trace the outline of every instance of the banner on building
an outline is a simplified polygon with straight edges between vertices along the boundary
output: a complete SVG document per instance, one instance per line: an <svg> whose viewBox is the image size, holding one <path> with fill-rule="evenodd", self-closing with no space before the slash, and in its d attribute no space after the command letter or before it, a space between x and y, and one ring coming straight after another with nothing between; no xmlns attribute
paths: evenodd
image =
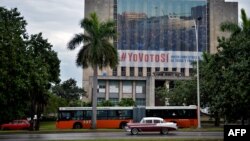
<svg viewBox="0 0 250 141"><path fill-rule="evenodd" d="M197 52L183 51L150 51L130 50L118 50L119 54L119 59L120 64L119 65L123 67L167 67L176 68L174 67L183 68L192 68L192 62L196 62L197 58ZM201 60L202 54L202 52L198 52L199 60Z"/></svg>

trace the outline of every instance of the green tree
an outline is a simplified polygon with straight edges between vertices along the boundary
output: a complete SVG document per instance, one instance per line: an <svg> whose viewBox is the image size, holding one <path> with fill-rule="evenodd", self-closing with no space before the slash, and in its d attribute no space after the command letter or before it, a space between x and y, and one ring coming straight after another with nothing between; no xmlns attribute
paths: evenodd
<svg viewBox="0 0 250 141"><path fill-rule="evenodd" d="M33 118L34 115L37 115L37 121L32 123L34 123L35 130L39 130L39 121L42 111L43 113L44 108L47 103L49 96L49 90L51 87L51 83L55 84L60 82L59 75L60 71L59 68L60 62L55 51L52 50L52 44L48 43L47 39L43 39L42 34L43 33L38 33L40 34L31 35L30 40L27 41L27 59L29 60L29 64L26 67L26 73L30 74L29 75L29 81L28 85L29 89L28 94L29 92L31 103L30 105L31 109L30 116Z"/></svg>
<svg viewBox="0 0 250 141"><path fill-rule="evenodd" d="M50 94L49 92L49 98L46 106L44 112L43 112L45 117L48 117L48 115L52 114L56 115L57 111L58 113L58 108L60 107L64 107L68 106L66 99L60 97L51 92Z"/></svg>
<svg viewBox="0 0 250 141"><path fill-rule="evenodd" d="M165 103L168 98L169 92L169 90L165 87L158 87L156 88L155 89L155 93L156 105L161 106L165 106Z"/></svg>
<svg viewBox="0 0 250 141"><path fill-rule="evenodd" d="M117 37L116 36L117 34L115 29L115 25L114 21L110 21L110 20L103 22L100 21L97 16L96 13L91 13L89 18L85 18L81 20L80 25L82 26L80 27L84 29L84 34L82 33L77 34L69 41L68 45L68 49L72 50L82 43L83 43L83 45L79 52L77 56L76 62L77 66L80 66L84 68L91 67L93 68L93 89L92 110L93 108L92 114L93 112L92 121L92 129L96 129L96 116L97 96L96 98L97 92L97 84L98 66L101 70L104 67L108 67L108 66L112 68L116 67L118 64L118 53L116 48L114 48L112 43L110 43L110 40Z"/></svg>
<svg viewBox="0 0 250 141"><path fill-rule="evenodd" d="M73 100L79 100L80 97L85 95L86 92L82 89L77 86L77 84L76 80L75 80L71 78L65 81L61 84L56 85L52 88L52 92L58 96L67 100L68 102L68 103Z"/></svg>
<svg viewBox="0 0 250 141"><path fill-rule="evenodd" d="M135 106L135 101L131 98L122 98L120 102L117 104L120 106Z"/></svg>
<svg viewBox="0 0 250 141"><path fill-rule="evenodd" d="M225 78L223 76L223 71L222 67L223 65L223 61L219 58L218 54L213 55L205 54L207 55L203 55L203 59L201 62L200 68L201 88L201 102L205 107L209 107L211 117L215 118L215 126L219 126L220 124L220 119L222 116L222 110L223 108L221 104L223 102L225 92L223 90L223 86L225 82Z"/></svg>
<svg viewBox="0 0 250 141"><path fill-rule="evenodd" d="M195 80L175 81L174 84L174 88L173 88L169 90L165 87L160 87L156 88L155 92L156 98L160 100L160 105L163 106L165 105L165 101L168 100L168 104L171 105L175 106L186 105L196 105L197 101L196 96L197 98L197 85L196 78Z"/></svg>
<svg viewBox="0 0 250 141"><path fill-rule="evenodd" d="M229 38L221 37L218 39L219 43L218 48L218 53L209 57L207 62L202 67L202 77L206 80L203 84L207 87L204 90L205 95L207 95L207 99L212 115L217 119L221 117L225 118L226 122L233 122L237 120L241 119L243 125L245 119L250 119L250 105L249 86L245 84L249 84L250 68L249 64L250 64L249 54L250 48L250 25L250 19L246 15L244 9L241 10L242 25L238 27L237 23L232 23L226 22L221 25L221 29L224 31L230 31L231 35ZM218 124L219 120L216 120Z"/></svg>
<svg viewBox="0 0 250 141"><path fill-rule="evenodd" d="M30 62L26 58L26 47L25 40L28 38L25 27L27 24L23 17L22 17L15 7L15 9L8 10L0 6L0 67L0 107L2 107L0 111L0 123L6 122L13 119L17 118L21 118L25 117L28 111L29 96L27 92L28 88L26 83L29 83L27 78L30 76L26 73L25 68L26 64Z"/></svg>
<svg viewBox="0 0 250 141"><path fill-rule="evenodd" d="M52 45L49 44L47 40L43 39L41 33L33 35L29 38L26 32L25 27L27 23L17 10L16 8L10 10L0 7L0 56L1 54L0 63L0 72L1 78L0 85L0 106L5 108L1 111L1 115L6 115L0 117L0 122L11 120L15 118L27 117L28 114L33 118L34 115L38 115L38 120L40 116L48 99L49 90L52 83L59 83L59 66L60 62L58 58L56 53L52 49ZM33 126L37 131L39 128L39 121Z"/></svg>
<svg viewBox="0 0 250 141"><path fill-rule="evenodd" d="M231 31L232 35L229 39L221 38L219 40L219 47L218 45L219 50L218 55L223 62L222 68L225 81L223 86L224 94L224 99L227 100L223 103L224 105L223 114L225 115L226 121L234 121L238 119L242 119L242 124L244 124L244 120L247 119L250 121L250 97L249 93L250 87L246 85L250 82L249 78L250 74L250 57L249 59L250 53L250 20L247 16L244 9L241 9L241 16L242 24L238 28L238 30L233 30L229 27L225 28L224 27L225 31ZM237 26L237 24L233 23L226 23L229 25L233 26L233 25ZM222 27L223 30L223 24Z"/></svg>
<svg viewBox="0 0 250 141"><path fill-rule="evenodd" d="M169 104L172 105L177 105L175 106L184 105L196 105L197 101L197 83L196 78L195 80L179 81L175 81L175 86L172 91L170 91L168 96L169 98Z"/></svg>
<svg viewBox="0 0 250 141"><path fill-rule="evenodd" d="M98 105L98 106L103 107L111 107L115 105L109 100L103 100L105 101L101 101L103 102Z"/></svg>

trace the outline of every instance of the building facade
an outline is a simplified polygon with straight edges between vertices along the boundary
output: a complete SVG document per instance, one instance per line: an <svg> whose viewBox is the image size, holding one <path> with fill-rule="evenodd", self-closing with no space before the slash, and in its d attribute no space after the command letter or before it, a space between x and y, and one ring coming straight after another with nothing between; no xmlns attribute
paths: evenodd
<svg viewBox="0 0 250 141"><path fill-rule="evenodd" d="M223 0L85 0L85 18L91 13L95 11L101 20L113 19L116 23L118 34L118 38L114 41L114 46L118 49L119 57L119 66L114 69L106 68L98 71L98 90L97 99L98 103L104 100L109 100L116 104L123 98L131 98L135 101L137 105L141 105L154 106L158 104L155 94L155 88L161 86L171 87L171 83L176 80L186 80L190 79L190 74L193 70L191 63L197 60L197 58L201 59L202 52L216 53L217 36L224 36L227 34L219 32L220 23L225 21L238 22L238 4L235 2L226 2ZM87 92L88 96L86 100L91 101L93 72L91 68L83 69L83 87ZM196 48L196 38L198 38L198 52ZM198 30L198 36L194 33Z"/></svg>

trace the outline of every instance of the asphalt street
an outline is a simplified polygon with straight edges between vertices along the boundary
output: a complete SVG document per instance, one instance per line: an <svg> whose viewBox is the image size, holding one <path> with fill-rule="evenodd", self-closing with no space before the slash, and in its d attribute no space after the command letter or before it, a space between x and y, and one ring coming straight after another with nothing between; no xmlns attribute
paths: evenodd
<svg viewBox="0 0 250 141"><path fill-rule="evenodd" d="M139 139L150 138L212 138L223 139L223 132L184 132L175 131L171 132L167 135L162 135L159 133L141 133L137 135L131 135L130 133L124 132L98 132L78 133L58 133L38 134L33 134L35 133L29 134L0 134L0 140L3 141L30 141L59 140L70 140L91 139L115 139L119 138L124 139L135 138Z"/></svg>

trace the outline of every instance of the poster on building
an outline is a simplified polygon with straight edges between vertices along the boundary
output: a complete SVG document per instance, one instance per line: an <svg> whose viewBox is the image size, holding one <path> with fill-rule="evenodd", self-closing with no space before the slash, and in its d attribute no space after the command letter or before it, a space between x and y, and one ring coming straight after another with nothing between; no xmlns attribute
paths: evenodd
<svg viewBox="0 0 250 141"><path fill-rule="evenodd" d="M197 60L197 52L174 51L149 51L131 50L118 50L120 59L120 66L139 67L179 67L192 68L192 62L198 61ZM202 53L200 52L198 52L199 60L201 59Z"/></svg>
<svg viewBox="0 0 250 141"><path fill-rule="evenodd" d="M117 0L117 9L116 14L117 24L117 28L119 35L117 41L117 49L119 50L120 60L120 65L122 66L139 67L171 67L192 68L191 63L197 59L197 44L198 46L199 58L201 58L201 53L207 51L208 46L207 9L207 1L205 0L164 0L154 0L150 1L146 0ZM197 17L202 20L196 21ZM196 35L196 31L198 31L198 35ZM198 42L195 40L198 39Z"/></svg>

